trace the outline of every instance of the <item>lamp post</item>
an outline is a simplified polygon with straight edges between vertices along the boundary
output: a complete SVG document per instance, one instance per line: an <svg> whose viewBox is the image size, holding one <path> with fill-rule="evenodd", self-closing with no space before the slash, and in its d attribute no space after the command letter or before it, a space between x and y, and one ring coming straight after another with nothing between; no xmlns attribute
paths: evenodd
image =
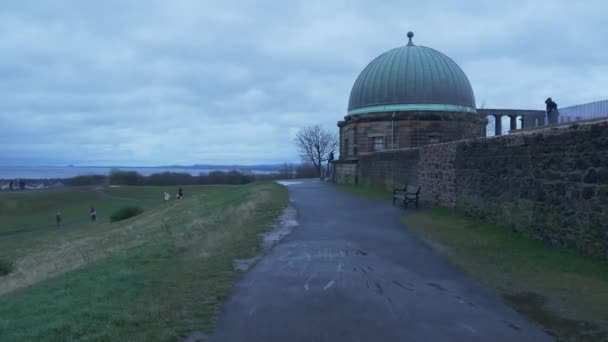
<svg viewBox="0 0 608 342"><path fill-rule="evenodd" d="M392 113L391 126L391 153L393 154L392 165L391 169L392 169L392 187L394 190L394 183L395 165L395 161L394 142L394 126L395 112Z"/></svg>

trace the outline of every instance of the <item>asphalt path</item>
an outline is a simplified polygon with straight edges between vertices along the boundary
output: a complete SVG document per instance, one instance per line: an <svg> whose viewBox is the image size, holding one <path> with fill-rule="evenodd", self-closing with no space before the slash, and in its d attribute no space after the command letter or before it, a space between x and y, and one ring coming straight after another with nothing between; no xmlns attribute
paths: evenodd
<svg viewBox="0 0 608 342"><path fill-rule="evenodd" d="M413 235L399 220L404 209L390 206L390 202L367 200L350 195L322 182L307 181L288 185L291 201L296 210L299 226L237 282L219 317L211 341L262 341L266 342L291 341L548 341L552 339L538 327L506 305L496 293L483 287L454 266Z"/></svg>

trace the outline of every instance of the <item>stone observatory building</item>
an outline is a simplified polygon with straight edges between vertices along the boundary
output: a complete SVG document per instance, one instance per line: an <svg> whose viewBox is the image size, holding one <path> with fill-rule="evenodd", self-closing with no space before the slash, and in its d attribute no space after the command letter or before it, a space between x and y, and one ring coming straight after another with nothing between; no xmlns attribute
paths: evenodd
<svg viewBox="0 0 608 342"><path fill-rule="evenodd" d="M378 151L421 146L431 144L471 138L485 135L487 119L477 114L474 94L468 78L459 66L447 56L431 48L415 45L412 40L414 34L409 32L407 45L390 50L382 54L368 64L357 78L351 90L347 114L343 121L338 122L340 137L340 160L344 162L356 162L359 155Z"/></svg>

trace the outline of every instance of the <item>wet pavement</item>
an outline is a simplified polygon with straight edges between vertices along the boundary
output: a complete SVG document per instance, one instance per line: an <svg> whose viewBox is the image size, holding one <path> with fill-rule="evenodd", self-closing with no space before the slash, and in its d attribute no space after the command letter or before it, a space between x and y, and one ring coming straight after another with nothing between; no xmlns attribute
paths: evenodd
<svg viewBox="0 0 608 342"><path fill-rule="evenodd" d="M390 202L365 200L340 191L328 184L316 181L287 184L299 225L250 270L236 284L220 315L210 341L350 341L547 341L552 340L541 329L504 304L498 295L480 285L449 263L408 231L398 220L404 209L390 206Z"/></svg>

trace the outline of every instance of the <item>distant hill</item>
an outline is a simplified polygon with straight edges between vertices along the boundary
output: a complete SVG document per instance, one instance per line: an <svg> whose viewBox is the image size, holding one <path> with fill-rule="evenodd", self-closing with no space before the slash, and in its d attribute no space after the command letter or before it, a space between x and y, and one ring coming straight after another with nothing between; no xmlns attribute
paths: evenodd
<svg viewBox="0 0 608 342"><path fill-rule="evenodd" d="M203 169L210 170L208 169L229 170L247 170L270 171L279 171L283 164L270 164L248 165L226 165L196 164L194 165L176 165L156 166L159 168L173 168L196 169Z"/></svg>

